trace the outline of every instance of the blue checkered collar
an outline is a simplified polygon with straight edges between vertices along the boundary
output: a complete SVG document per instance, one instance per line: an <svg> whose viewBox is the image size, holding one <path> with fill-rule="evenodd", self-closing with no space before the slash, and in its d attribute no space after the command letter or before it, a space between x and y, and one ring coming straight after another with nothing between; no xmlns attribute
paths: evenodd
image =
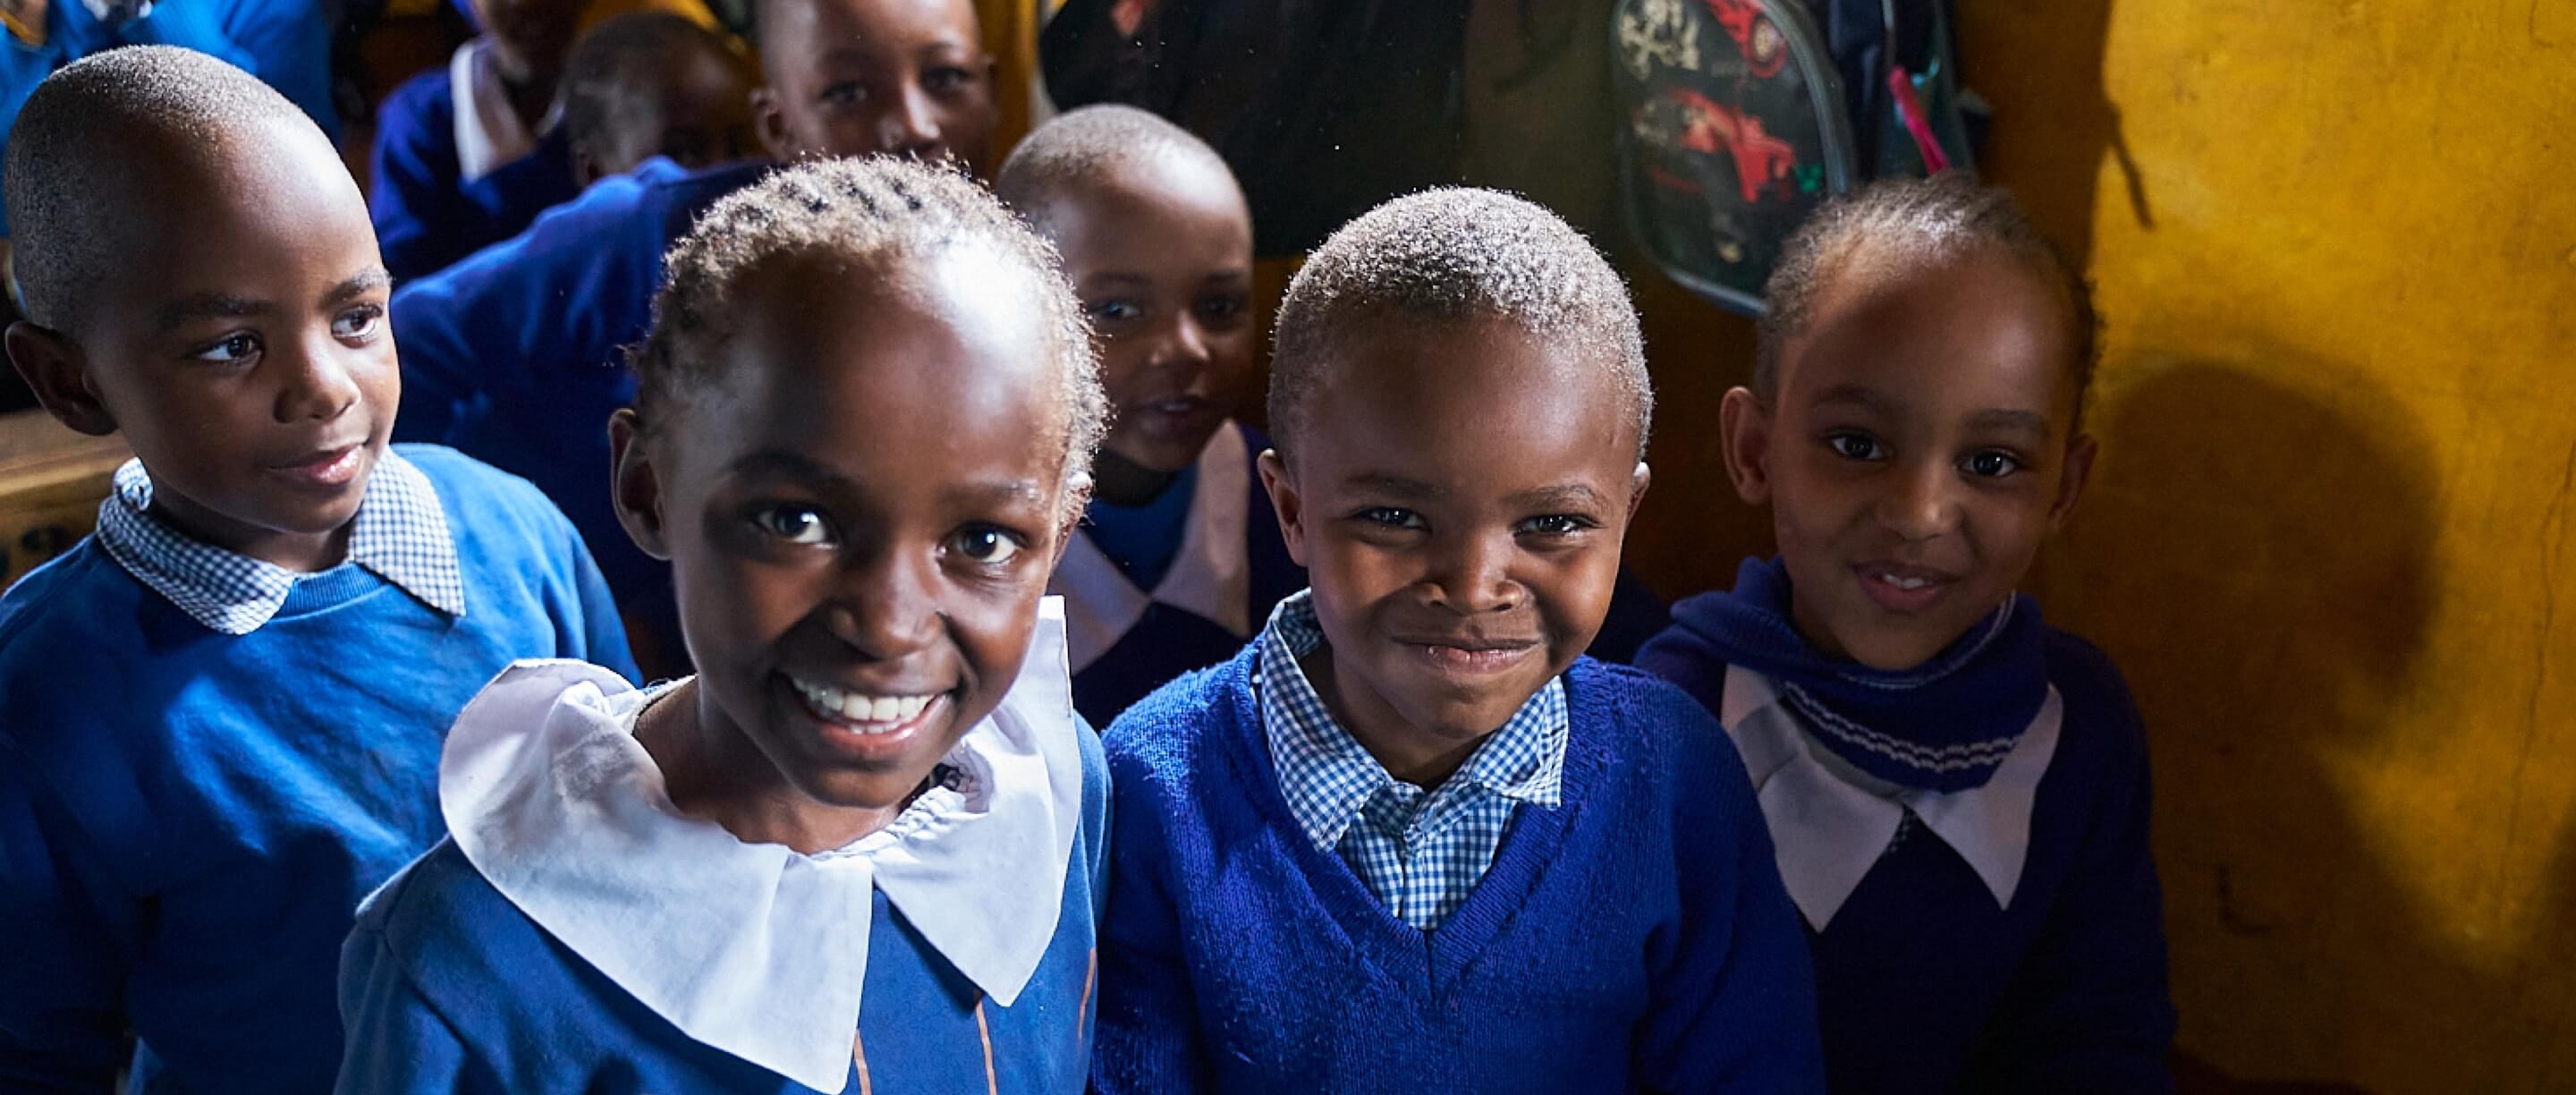
<svg viewBox="0 0 2576 1095"><path fill-rule="evenodd" d="M212 630L229 635L245 635L264 625L282 608L300 575L294 571L202 542L174 528L150 510L154 485L139 460L129 460L116 471L110 496L101 504L96 538L109 555L139 581ZM389 447L379 455L351 529L346 563L364 568L451 617L465 614L465 592L455 544L433 483L417 468Z"/></svg>
<svg viewBox="0 0 2576 1095"><path fill-rule="evenodd" d="M1325 639L1311 604L1311 591L1301 591L1277 605L1259 639L1252 683L1261 707L1265 733L1282 794L1308 837L1319 850L1331 851L1372 801L1396 781L1364 747L1334 720L1297 660L1323 645ZM1565 747L1571 727L1562 677L1552 678L1482 744L1440 790L1487 794L1549 808L1560 804Z"/></svg>

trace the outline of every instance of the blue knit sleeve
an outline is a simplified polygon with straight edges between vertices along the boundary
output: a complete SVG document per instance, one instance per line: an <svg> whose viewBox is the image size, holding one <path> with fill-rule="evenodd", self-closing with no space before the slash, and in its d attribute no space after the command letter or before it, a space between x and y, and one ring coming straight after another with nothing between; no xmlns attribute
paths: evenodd
<svg viewBox="0 0 2576 1095"><path fill-rule="evenodd" d="M450 79L443 68L419 75L399 87L379 106L376 137L371 154L370 210L384 264L399 284L438 270L459 258L454 241L468 234L471 211L461 196L461 170L454 141L454 111Z"/></svg>
<svg viewBox="0 0 2576 1095"><path fill-rule="evenodd" d="M1198 1012L1181 948L1181 932L1165 840L1160 832L1163 811L1184 808L1138 758L1118 747L1125 718L1107 740L1113 806L1110 887L1106 914L1099 931L1099 1003L1090 1090L1098 1095L1159 1095L1216 1090L1198 1028Z"/></svg>
<svg viewBox="0 0 2576 1095"><path fill-rule="evenodd" d="M2150 776L2143 724L2124 682L2107 657L2080 639L2052 633L2050 675L2065 700L2064 751L2082 743L2110 749L2083 849L2028 961L2007 992L1971 1075L1991 1078L1992 1090L2015 1092L2163 1093L2175 1090L2168 1059L2178 1020L2170 998L2160 884L2150 849Z"/></svg>
<svg viewBox="0 0 2576 1095"><path fill-rule="evenodd" d="M473 1061L462 1038L419 992L379 924L363 919L342 948L338 1002L344 1027L344 1052L335 1090L342 1095L426 1095L430 1093L499 1092L504 1086Z"/></svg>
<svg viewBox="0 0 2576 1095"><path fill-rule="evenodd" d="M620 612L593 557L577 529L557 511L553 515L563 539L563 550L568 554L575 599L578 606L578 629L583 647L567 655L610 669L638 685L645 683L633 657Z"/></svg>
<svg viewBox="0 0 2576 1095"><path fill-rule="evenodd" d="M1654 973L1651 1012L1639 1035L1635 1073L1643 1090L1661 1092L1821 1093L1824 1087L1812 966L1803 929L1778 874L1770 836L1740 759L1716 722L1679 690L1659 682L1641 682L1640 716L1671 742L1669 776L1674 779L1678 925L1669 942L1648 954Z"/></svg>
<svg viewBox="0 0 2576 1095"><path fill-rule="evenodd" d="M126 1020L123 1010L123 957L137 953L142 941L135 910L94 873L105 859L81 839L60 803L37 784L31 763L5 740L0 740L0 938L8 941L0 949L0 1090L109 1090L116 1074ZM99 803L92 809L113 810L113 804Z"/></svg>

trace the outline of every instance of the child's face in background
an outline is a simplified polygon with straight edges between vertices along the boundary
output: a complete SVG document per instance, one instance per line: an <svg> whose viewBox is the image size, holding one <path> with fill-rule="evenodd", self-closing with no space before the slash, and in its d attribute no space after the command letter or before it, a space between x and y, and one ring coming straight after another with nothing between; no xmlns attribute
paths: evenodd
<svg viewBox="0 0 2576 1095"><path fill-rule="evenodd" d="M1820 292L1813 321L1785 350L1773 406L1767 410L1743 388L1729 394L1723 416L1730 471L1747 502L1771 505L1781 553L1791 578L1794 623L1818 647L1885 671L1911 668L1931 658L2007 599L2074 501L2090 464L2092 443L2074 437L2076 406L2069 309L2055 290L2000 248L1984 248L1947 264L1857 274L1857 260Z"/></svg>
<svg viewBox="0 0 2576 1095"><path fill-rule="evenodd" d="M1252 235L1248 209L1232 178L1218 166L1184 156L1122 161L1101 184L1053 197L1040 219L1057 246L1095 332L1115 419L1103 448L1132 463L1157 472L1179 472L1193 463L1211 435L1240 402L1251 376L1255 330L1251 302Z"/></svg>
<svg viewBox="0 0 2576 1095"><path fill-rule="evenodd" d="M767 86L756 91L754 101L762 138L778 158L853 156L884 153L963 162L977 178L985 178L997 116L992 96L992 61L982 48L978 20L969 0L770 0L761 7L760 48Z"/></svg>
<svg viewBox="0 0 2576 1095"><path fill-rule="evenodd" d="M1307 423L1287 459L1266 453L1261 463L1291 552L1310 572L1315 607L1330 653L1308 668L1336 717L1399 778L1441 777L1588 647L1606 616L1627 523L1646 484L1631 412L1608 369L1493 320L1463 325L1391 325L1351 337L1304 418Z"/></svg>
<svg viewBox="0 0 2576 1095"><path fill-rule="evenodd" d="M504 78L513 83L524 83L539 76L560 74L577 36L582 6L581 0L472 0L471 7L491 46L490 57Z"/></svg>
<svg viewBox="0 0 2576 1095"><path fill-rule="evenodd" d="M336 564L368 480L389 435L399 397L397 358L386 317L389 289L363 199L330 145L308 126L267 120L205 147L169 148L180 137L103 136L133 142L134 162L159 165L120 193L99 195L124 216L123 246L68 339L11 340L13 353L50 346L78 371L84 409L60 415L79 429L119 429L153 475L155 512L202 540L299 571Z"/></svg>
<svg viewBox="0 0 2576 1095"><path fill-rule="evenodd" d="M643 545L672 559L688 648L699 670L699 735L726 770L714 779L811 822L833 847L889 821L966 731L994 710L1019 673L1048 573L1060 549L1065 426L1043 319L1016 294L996 291L1027 279L986 252L965 249L898 272L848 270L789 260L752 273L717 375L675 396L657 435L641 441L653 487L645 501L661 541ZM631 460L621 438L620 503L634 509Z"/></svg>
<svg viewBox="0 0 2576 1095"><path fill-rule="evenodd" d="M759 152L750 100L751 81L744 64L714 45L692 44L645 84L622 89L607 125L596 137L573 150L582 185L602 177L626 173L652 156L665 156L690 170L745 158Z"/></svg>

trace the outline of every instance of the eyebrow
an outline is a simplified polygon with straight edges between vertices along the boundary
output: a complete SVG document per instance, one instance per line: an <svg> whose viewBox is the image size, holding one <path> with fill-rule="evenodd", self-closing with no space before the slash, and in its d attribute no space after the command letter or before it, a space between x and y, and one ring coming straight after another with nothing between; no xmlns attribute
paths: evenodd
<svg viewBox="0 0 2576 1095"><path fill-rule="evenodd" d="M1993 429L2028 432L2042 441L2049 439L2053 432L2050 421L2046 415L2031 410L1998 408L1978 412L1969 419L1972 429Z"/></svg>
<svg viewBox="0 0 2576 1095"><path fill-rule="evenodd" d="M1440 500L1451 494L1446 488L1432 483L1384 473L1364 473L1345 479L1345 486L1350 489L1387 495L1402 500Z"/></svg>
<svg viewBox="0 0 2576 1095"><path fill-rule="evenodd" d="M1533 489L1514 496L1511 501L1518 507L1536 509L1589 509L1603 506L1606 500L1588 485L1579 483L1567 483Z"/></svg>
<svg viewBox="0 0 2576 1095"><path fill-rule="evenodd" d="M787 450L770 449L753 452L733 461L725 470L729 476L739 478L780 478L790 480L821 493L858 487L858 481L804 455ZM1036 480L1021 478L1000 478L956 483L946 492L951 499L973 506L997 506L1013 504L1046 505L1048 493Z"/></svg>
<svg viewBox="0 0 2576 1095"><path fill-rule="evenodd" d="M371 292L390 288L392 281L389 272L380 265L367 269L341 282L325 294L322 301L325 308L343 304Z"/></svg>
<svg viewBox="0 0 2576 1095"><path fill-rule="evenodd" d="M1842 384L1827 389L1814 399L1816 405L1841 404L1856 406L1873 412L1890 413L1895 409L1895 402L1876 390L1853 384Z"/></svg>
<svg viewBox="0 0 2576 1095"><path fill-rule="evenodd" d="M280 309L274 302L214 292L189 295L166 305L156 314L157 329L168 333L195 320L253 318L275 315ZM390 287L391 279L387 271L380 266L370 268L339 283L325 293L321 302L324 308L335 307L370 292Z"/></svg>

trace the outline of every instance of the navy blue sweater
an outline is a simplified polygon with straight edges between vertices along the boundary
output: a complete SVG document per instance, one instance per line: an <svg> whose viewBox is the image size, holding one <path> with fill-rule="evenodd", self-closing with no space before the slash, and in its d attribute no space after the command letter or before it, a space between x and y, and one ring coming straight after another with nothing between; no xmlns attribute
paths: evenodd
<svg viewBox="0 0 2576 1095"><path fill-rule="evenodd" d="M2177 1022L2168 991L2160 890L2150 850L2148 758L2141 719L2118 671L2100 651L2073 635L2052 631L2047 638L2048 675L2064 702L2060 739L2034 804L2028 855L2009 910L2001 909L1973 869L1940 839L1918 830L1881 858L1821 933L1811 933L1828 1076L1835 1095L1960 1092L2161 1092L2173 1090L2166 1060ZM1693 634L1679 625L1641 651L1639 665L1680 684L1713 712L1720 708L1726 666Z"/></svg>
<svg viewBox="0 0 2576 1095"><path fill-rule="evenodd" d="M1224 665L1179 679L1124 715L1106 736L1114 791L1113 888L1101 935L1101 1016L1092 1080L1100 1092L1369 1092L1814 1091L1820 1088L1810 968L1748 779L1717 725L1681 693L1636 671L1582 659L1565 677L1572 721L1558 809L1521 808L1479 887L1440 929L1427 934L1395 920L1337 857L1308 842L1278 790L1249 677L1255 656L1251 647Z"/></svg>
<svg viewBox="0 0 2576 1095"><path fill-rule="evenodd" d="M108 1090L129 1023L157 1061L167 1091L328 1092L340 1053L334 971L359 900L444 834L435 787L444 732L467 701L513 659L580 657L632 674L618 619L576 533L533 488L452 453L406 446L403 454L436 484L463 571L466 615L450 618L353 563L299 580L276 617L246 636L215 633L131 576L92 538L21 580L0 609L0 931L0 1090Z"/></svg>
<svg viewBox="0 0 2576 1095"><path fill-rule="evenodd" d="M455 109L452 78L446 66L413 77L395 89L379 107L371 164L370 210L386 268L400 282L426 276L521 232L543 211L577 196L573 159L560 127L539 140L534 152L471 182L464 181L454 133Z"/></svg>

